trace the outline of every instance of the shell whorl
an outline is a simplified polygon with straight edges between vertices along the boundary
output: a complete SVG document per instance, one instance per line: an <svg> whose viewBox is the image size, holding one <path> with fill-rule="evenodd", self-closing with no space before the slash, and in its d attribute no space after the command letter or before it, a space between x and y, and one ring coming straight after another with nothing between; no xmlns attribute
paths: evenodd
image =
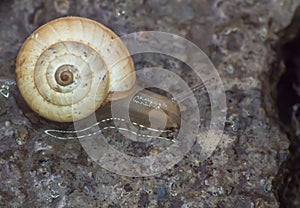
<svg viewBox="0 0 300 208"><path fill-rule="evenodd" d="M53 121L62 122L69 122L81 119L89 115L99 108L106 99L109 93L114 92L125 92L131 89L135 83L134 66L126 48L115 33L99 23L85 18L77 17L64 17L52 21L40 27L29 36L23 45L18 55L16 63L16 80L21 93L28 105L41 116Z"/></svg>

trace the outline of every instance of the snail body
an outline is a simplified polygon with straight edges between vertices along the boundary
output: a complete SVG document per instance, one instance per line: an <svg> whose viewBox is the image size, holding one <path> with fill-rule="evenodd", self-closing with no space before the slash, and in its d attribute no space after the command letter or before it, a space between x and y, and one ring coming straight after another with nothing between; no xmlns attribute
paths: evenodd
<svg viewBox="0 0 300 208"><path fill-rule="evenodd" d="M135 84L134 66L126 48L115 33L101 24L89 19L78 17L64 17L52 21L40 27L29 36L23 45L19 52L16 63L16 79L18 87L27 104L37 113L41 116L50 120L61 122L71 122L75 120L79 120L89 115L99 108L103 103L108 102L108 94L114 92L124 96Z"/></svg>

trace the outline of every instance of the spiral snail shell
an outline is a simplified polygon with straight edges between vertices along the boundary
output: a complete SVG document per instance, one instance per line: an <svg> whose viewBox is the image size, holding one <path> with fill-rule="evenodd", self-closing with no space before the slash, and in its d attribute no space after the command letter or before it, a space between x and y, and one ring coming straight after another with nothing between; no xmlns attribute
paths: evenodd
<svg viewBox="0 0 300 208"><path fill-rule="evenodd" d="M135 78L133 62L126 48L115 33L101 24L92 20L80 17L65 17L51 21L35 30L26 40L19 52L16 62L16 81L21 94L31 109L43 117L58 122L70 122L84 118L92 113L110 99L109 93L119 93L120 97L124 97L135 84Z"/></svg>

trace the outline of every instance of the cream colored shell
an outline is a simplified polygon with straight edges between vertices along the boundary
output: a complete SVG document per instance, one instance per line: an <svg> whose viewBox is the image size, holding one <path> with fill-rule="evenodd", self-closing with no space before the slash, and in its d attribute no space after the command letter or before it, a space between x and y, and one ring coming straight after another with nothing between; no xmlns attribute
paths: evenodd
<svg viewBox="0 0 300 208"><path fill-rule="evenodd" d="M135 84L134 66L126 48L115 33L101 24L89 19L78 17L64 17L52 21L40 27L29 36L23 45L19 52L16 63L16 80L20 91L27 104L36 112L41 116L53 121L62 122L70 122L84 118L92 113L102 105L107 99L109 93L116 92L122 94L130 90Z"/></svg>

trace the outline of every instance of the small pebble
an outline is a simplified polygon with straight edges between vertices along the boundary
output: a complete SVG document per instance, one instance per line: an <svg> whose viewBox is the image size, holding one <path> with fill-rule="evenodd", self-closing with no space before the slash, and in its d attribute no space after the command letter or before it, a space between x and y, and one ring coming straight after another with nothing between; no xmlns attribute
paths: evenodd
<svg viewBox="0 0 300 208"><path fill-rule="evenodd" d="M26 127L22 126L18 128L15 131L15 138L18 145L24 145L26 142L29 136L29 133Z"/></svg>

